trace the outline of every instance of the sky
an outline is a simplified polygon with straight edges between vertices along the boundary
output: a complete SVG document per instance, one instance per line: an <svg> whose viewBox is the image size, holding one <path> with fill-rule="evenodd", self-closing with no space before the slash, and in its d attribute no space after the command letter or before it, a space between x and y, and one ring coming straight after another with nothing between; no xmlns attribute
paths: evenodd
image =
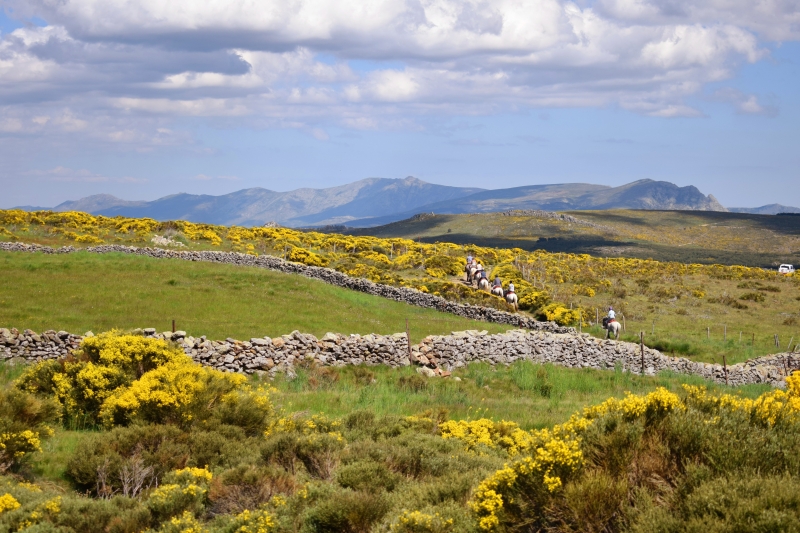
<svg viewBox="0 0 800 533"><path fill-rule="evenodd" d="M20 205L51 206L93 194L108 193L129 200L151 200L173 193L222 194L253 186L283 191L304 187L331 187L370 177L397 178L412 176L433 183L494 189L545 183L585 182L615 186L646 178L696 186L728 207L752 207L772 203L800 205L800 0L458 0L204 0L0 0L0 209Z"/></svg>

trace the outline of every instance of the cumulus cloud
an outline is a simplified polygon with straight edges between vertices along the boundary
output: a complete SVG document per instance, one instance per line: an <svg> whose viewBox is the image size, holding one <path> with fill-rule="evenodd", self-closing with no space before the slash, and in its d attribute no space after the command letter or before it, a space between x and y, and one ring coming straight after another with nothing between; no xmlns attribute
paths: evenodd
<svg viewBox="0 0 800 533"><path fill-rule="evenodd" d="M700 0L690 3L671 0L384 0L348 2L329 0L210 2L143 0L0 0L15 17L36 17L47 22L45 27L27 26L0 37L0 134L39 133L88 136L106 142L151 148L193 141L172 124L183 117L225 121L256 127L293 127L325 140L325 124L367 130L413 123L414 116L488 113L523 107L591 107L616 106L638 113L663 117L702 115L689 101L710 83L730 79L741 64L766 58L766 42L800 39L800 0ZM719 96L742 113L770 114L775 109L761 104L757 95Z"/></svg>

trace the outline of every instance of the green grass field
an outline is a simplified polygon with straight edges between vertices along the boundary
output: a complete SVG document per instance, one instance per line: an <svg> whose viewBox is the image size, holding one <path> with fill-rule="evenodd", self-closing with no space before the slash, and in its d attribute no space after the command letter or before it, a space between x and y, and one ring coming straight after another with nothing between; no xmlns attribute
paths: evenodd
<svg viewBox="0 0 800 533"><path fill-rule="evenodd" d="M259 268L158 259L120 254L97 255L89 254L52 255L0 252L0 327L28 328L37 331L52 329L77 333L150 327L163 331L170 330L173 318L178 328L196 336L205 335L213 339L277 336L296 330L320 336L328 332L389 334L405 331L405 319L409 320L412 340L416 342L430 334L448 334L452 331L474 329L501 332L509 328L500 325L474 321L332 286L299 276L278 273Z"/></svg>

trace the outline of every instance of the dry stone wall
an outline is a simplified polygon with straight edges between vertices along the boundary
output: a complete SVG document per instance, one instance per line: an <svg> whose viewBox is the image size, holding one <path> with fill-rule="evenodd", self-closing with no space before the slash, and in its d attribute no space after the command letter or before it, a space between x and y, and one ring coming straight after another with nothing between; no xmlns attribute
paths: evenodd
<svg viewBox="0 0 800 533"><path fill-rule="evenodd" d="M430 336L410 348L405 334L383 335L345 335L329 333L319 339L312 335L295 332L275 338L264 337L241 341L230 338L218 341L200 337L187 336L183 331L158 333L154 328L135 331L148 337L164 339L175 343L197 362L225 371L245 373L265 372L272 376L279 372L293 373L297 364L307 360L323 366L368 365L387 365L393 367L416 365L422 374L447 376L452 371L474 361L481 361L493 364L507 364L523 360L579 368L612 369L618 366L629 372L650 375L663 371L697 375L720 383L726 383L726 370L720 365L694 362L688 359L666 356L655 350L644 348L644 358L637 344L595 338L591 336L520 330L491 335L484 331L456 332L447 336ZM7 360L32 362L66 356L78 347L83 337L62 331L49 331L39 334L29 330L21 331L0 328L0 361ZM786 374L800 367L800 354L783 353L769 356L727 367L727 382L731 385L763 383L783 388Z"/></svg>
<svg viewBox="0 0 800 533"><path fill-rule="evenodd" d="M118 245L105 245L80 249L69 246L57 248L33 244L1 242L0 250L57 254L71 253L82 251L93 253L122 253L140 255L157 258L165 258L231 264L258 267L286 273L296 274L322 281L329 284L421 307L433 309L471 319L510 325L520 328L557 333L576 333L574 328L560 326L552 322L540 322L532 318L487 307L456 303L412 288L398 287L375 283L367 279L351 277L333 269L309 266L266 255L256 256L233 252L201 251L179 251L145 247L141 248Z"/></svg>

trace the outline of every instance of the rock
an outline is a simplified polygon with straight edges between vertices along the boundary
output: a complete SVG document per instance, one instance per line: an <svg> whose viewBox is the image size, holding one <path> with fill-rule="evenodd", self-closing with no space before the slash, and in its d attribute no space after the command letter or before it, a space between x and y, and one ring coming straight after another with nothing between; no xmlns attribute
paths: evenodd
<svg viewBox="0 0 800 533"><path fill-rule="evenodd" d="M427 367L422 366L424 367L418 367L417 369L417 373L425 377L432 378L437 376L435 375L437 375L435 371Z"/></svg>
<svg viewBox="0 0 800 533"><path fill-rule="evenodd" d="M151 336L155 335L156 331L156 329L154 328L144 328L143 331L144 335L147 336Z"/></svg>
<svg viewBox="0 0 800 533"><path fill-rule="evenodd" d="M181 330L178 330L171 334L171 339L174 341L185 338L186 336L186 332Z"/></svg>
<svg viewBox="0 0 800 533"><path fill-rule="evenodd" d="M94 337L95 335L92 331L88 331L84 333L83 337L86 338Z"/></svg>
<svg viewBox="0 0 800 533"><path fill-rule="evenodd" d="M281 337L277 337L272 339L272 343L274 347L279 349L284 347L286 345L286 341Z"/></svg>
<svg viewBox="0 0 800 533"><path fill-rule="evenodd" d="M250 341L251 344L257 346L267 346L272 344L270 340L262 338L251 338Z"/></svg>

